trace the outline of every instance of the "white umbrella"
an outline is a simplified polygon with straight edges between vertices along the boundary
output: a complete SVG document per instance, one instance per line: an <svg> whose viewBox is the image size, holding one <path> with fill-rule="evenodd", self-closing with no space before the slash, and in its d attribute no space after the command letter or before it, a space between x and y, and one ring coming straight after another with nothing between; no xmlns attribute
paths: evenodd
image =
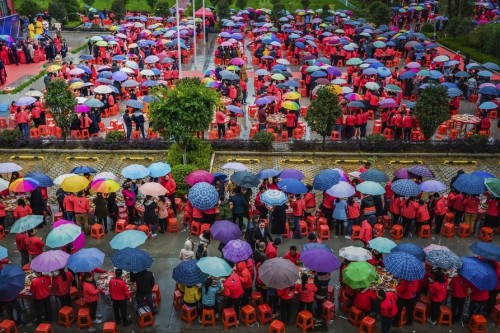
<svg viewBox="0 0 500 333"><path fill-rule="evenodd" d="M97 173L94 177L94 180L99 179L111 179L117 181L120 179L117 176L110 172L102 172L98 174Z"/></svg>
<svg viewBox="0 0 500 333"><path fill-rule="evenodd" d="M9 182L5 180L0 178L0 191L3 191L9 188Z"/></svg>
<svg viewBox="0 0 500 333"><path fill-rule="evenodd" d="M28 90L30 91L26 92L25 96L36 97L42 97L43 95L43 93L37 90Z"/></svg>
<svg viewBox="0 0 500 333"><path fill-rule="evenodd" d="M0 163L0 173L9 173L19 171L23 169L23 168L15 163L9 162L3 162L5 163Z"/></svg>
<svg viewBox="0 0 500 333"><path fill-rule="evenodd" d="M349 246L347 247L341 248L338 255L350 261L366 261L371 259L372 258L372 254L367 249L360 247L353 246Z"/></svg>
<svg viewBox="0 0 500 333"><path fill-rule="evenodd" d="M59 176L53 180L53 183L56 185L61 185L62 182L67 178L73 176L75 176L75 174L71 173L67 174L64 174Z"/></svg>
<svg viewBox="0 0 500 333"><path fill-rule="evenodd" d="M153 76L155 75L153 71L148 69L145 69L141 71L140 70L140 74L144 76Z"/></svg>
<svg viewBox="0 0 500 333"><path fill-rule="evenodd" d="M113 91L109 86L103 85L97 86L99 87L94 88L94 92L100 94L108 94L113 92Z"/></svg>

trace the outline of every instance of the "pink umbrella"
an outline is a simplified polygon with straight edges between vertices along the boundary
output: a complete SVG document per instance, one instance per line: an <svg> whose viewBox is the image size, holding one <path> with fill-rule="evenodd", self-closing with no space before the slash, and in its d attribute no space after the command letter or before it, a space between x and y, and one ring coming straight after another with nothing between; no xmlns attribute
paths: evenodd
<svg viewBox="0 0 500 333"><path fill-rule="evenodd" d="M73 248L73 250L78 250L82 249L85 245L85 235L83 231L82 231L80 235L72 242ZM68 224L76 224L72 221L67 220L63 219L61 219L53 223L53 228L55 228L61 225Z"/></svg>
<svg viewBox="0 0 500 333"><path fill-rule="evenodd" d="M245 62L242 58L233 58L230 62L230 64L238 66L240 66L246 63Z"/></svg>
<svg viewBox="0 0 500 333"><path fill-rule="evenodd" d="M213 174L203 170L198 170L190 173L185 179L186 183L187 183L192 186L193 186L198 183L203 182L211 183L215 180Z"/></svg>
<svg viewBox="0 0 500 333"><path fill-rule="evenodd" d="M78 104L75 108L75 112L80 113L86 113L90 111L90 107L86 105L80 104Z"/></svg>
<svg viewBox="0 0 500 333"><path fill-rule="evenodd" d="M224 42L223 43L222 41L221 46L226 47L231 47L232 45L233 44L227 41Z"/></svg>

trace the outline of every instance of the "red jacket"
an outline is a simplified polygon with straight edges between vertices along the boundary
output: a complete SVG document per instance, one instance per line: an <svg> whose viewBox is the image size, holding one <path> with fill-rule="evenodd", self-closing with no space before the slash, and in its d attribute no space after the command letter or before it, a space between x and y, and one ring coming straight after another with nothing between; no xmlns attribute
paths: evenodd
<svg viewBox="0 0 500 333"><path fill-rule="evenodd" d="M439 302L437 303L443 302L446 298L448 286L448 281L446 278L444 283L440 283L436 281L432 282L429 286L429 292L430 300L433 302Z"/></svg>
<svg viewBox="0 0 500 333"><path fill-rule="evenodd" d="M489 296L489 292L487 291L482 291L472 284L470 284L471 296L470 294L471 300L471 301L482 302L484 302L488 300Z"/></svg>
<svg viewBox="0 0 500 333"><path fill-rule="evenodd" d="M122 279L118 278L112 278L109 283L109 290L110 296L112 300L125 300L130 298L131 297L129 291L129 290L126 284Z"/></svg>
<svg viewBox="0 0 500 333"><path fill-rule="evenodd" d="M300 284L296 284L295 287L295 291L299 293L299 300L305 303L310 303L314 301L314 296L318 289L316 285L313 283L306 283L305 288L303 288L302 283Z"/></svg>
<svg viewBox="0 0 500 333"><path fill-rule="evenodd" d="M395 293L391 292L387 292L386 294L386 298L381 302L380 307L380 314L385 317L392 318L394 318L397 314L398 313L397 300L398 299Z"/></svg>
<svg viewBox="0 0 500 333"><path fill-rule="evenodd" d="M409 199L405 199L405 200L401 202L401 213L402 217L410 219L414 219L416 216L417 211L419 206L415 201L410 202L407 207L407 205L406 204Z"/></svg>
<svg viewBox="0 0 500 333"><path fill-rule="evenodd" d="M20 251L26 251L26 247L25 240L27 239L27 235L24 233L18 233L15 238L16 246L19 252Z"/></svg>
<svg viewBox="0 0 500 333"><path fill-rule="evenodd" d="M55 297L56 296L64 296L68 294L69 294L70 290L71 284L74 279L73 275L69 272L67 271L62 274L58 275L52 279L52 283L54 290ZM63 280L63 274L67 275L66 276L66 281Z"/></svg>
<svg viewBox="0 0 500 333"><path fill-rule="evenodd" d="M477 214L480 202L480 199L477 197L467 197L466 199L465 197L464 204L465 212L469 214Z"/></svg>
<svg viewBox="0 0 500 333"><path fill-rule="evenodd" d="M50 297L51 291L50 289L51 285L51 281L50 277L44 276L39 276L32 280L30 288L30 292L35 300L42 300L48 297Z"/></svg>
<svg viewBox="0 0 500 333"><path fill-rule="evenodd" d="M364 243L368 243L373 237L373 229L367 220L363 220L361 225L360 236L360 240L364 242Z"/></svg>
<svg viewBox="0 0 500 333"><path fill-rule="evenodd" d="M287 259L294 263L296 265L297 265L300 259L300 253L298 252L296 252L295 256L293 256L289 253L291 252L287 252L283 257L285 259Z"/></svg>
<svg viewBox="0 0 500 333"><path fill-rule="evenodd" d="M83 298L84 302L88 303L95 302L99 300L99 289L96 288L92 283L85 281L83 283Z"/></svg>
<svg viewBox="0 0 500 333"><path fill-rule="evenodd" d="M268 259L272 259L277 257L277 248L271 241L267 246L265 252L265 253L268 258Z"/></svg>
<svg viewBox="0 0 500 333"><path fill-rule="evenodd" d="M459 275L457 275L451 280L450 284L451 296L457 298L466 298L468 294L469 284L469 283L466 279Z"/></svg>
<svg viewBox="0 0 500 333"><path fill-rule="evenodd" d="M28 237L25 239L25 243L26 251L31 255L38 255L42 253L43 252L43 248L45 245L41 238L33 236L32 237Z"/></svg>
<svg viewBox="0 0 500 333"><path fill-rule="evenodd" d="M241 297L243 295L244 291L239 277L236 273L232 273L223 283L225 296L233 299L237 299Z"/></svg>
<svg viewBox="0 0 500 333"><path fill-rule="evenodd" d="M438 216L447 214L446 213L446 206L445 199L444 197L440 197L436 202L435 200L434 213L434 214Z"/></svg>
<svg viewBox="0 0 500 333"><path fill-rule="evenodd" d="M417 210L416 217L416 221L420 223L428 222L430 220L430 216L428 208L426 204L422 204L424 205L419 206Z"/></svg>
<svg viewBox="0 0 500 333"><path fill-rule="evenodd" d="M242 287L245 289L251 288L253 280L252 279L249 271L247 267L245 262L240 262L236 264L236 268L235 273L239 276L241 283Z"/></svg>
<svg viewBox="0 0 500 333"><path fill-rule="evenodd" d="M167 189L167 195L170 195L175 194L176 190L176 185L175 180L171 177L169 177L168 181L162 181L161 184L163 186Z"/></svg>
<svg viewBox="0 0 500 333"><path fill-rule="evenodd" d="M293 299L294 295L294 289L292 288L284 288L286 289L281 289L277 290L277 293L280 298L284 300L288 300Z"/></svg>
<svg viewBox="0 0 500 333"><path fill-rule="evenodd" d="M23 206L18 206L14 209L13 214L13 216L16 220L26 216L32 214L32 210L30 206L28 205Z"/></svg>
<svg viewBox="0 0 500 333"><path fill-rule="evenodd" d="M371 311L372 303L372 302L376 300L377 298L375 291L370 289L365 290L367 291L356 293L354 300L354 305L361 310L367 312Z"/></svg>
<svg viewBox="0 0 500 333"><path fill-rule="evenodd" d="M418 282L414 281L401 280L397 286L396 288L397 296L402 299L413 299L418 289Z"/></svg>

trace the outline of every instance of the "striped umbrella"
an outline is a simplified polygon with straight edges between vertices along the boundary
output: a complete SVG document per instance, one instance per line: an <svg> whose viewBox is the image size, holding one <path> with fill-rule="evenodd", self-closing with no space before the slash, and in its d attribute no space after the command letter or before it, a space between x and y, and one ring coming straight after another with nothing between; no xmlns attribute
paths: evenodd
<svg viewBox="0 0 500 333"><path fill-rule="evenodd" d="M422 191L418 185L414 182L412 180L406 179L400 179L395 181L391 184L391 188L395 193L408 197L414 197L419 195Z"/></svg>

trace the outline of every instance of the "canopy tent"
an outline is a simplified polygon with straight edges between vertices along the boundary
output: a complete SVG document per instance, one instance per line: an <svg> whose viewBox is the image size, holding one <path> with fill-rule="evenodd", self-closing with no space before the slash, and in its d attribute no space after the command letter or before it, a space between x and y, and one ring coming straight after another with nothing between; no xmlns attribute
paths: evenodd
<svg viewBox="0 0 500 333"><path fill-rule="evenodd" d="M213 17L213 13L207 8L199 8L195 13L195 17L203 17L203 14L205 14L205 17Z"/></svg>

